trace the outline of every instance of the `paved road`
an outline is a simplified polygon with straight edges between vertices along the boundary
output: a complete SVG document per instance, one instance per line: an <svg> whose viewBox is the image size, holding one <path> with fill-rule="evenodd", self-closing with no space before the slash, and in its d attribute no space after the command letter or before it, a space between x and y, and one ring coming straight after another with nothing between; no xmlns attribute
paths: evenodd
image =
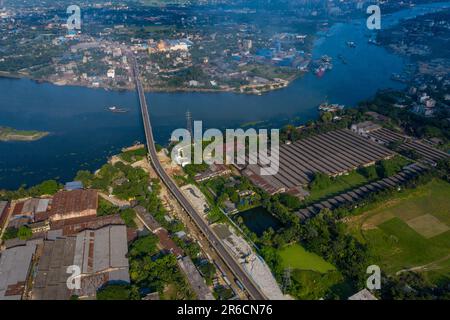
<svg viewBox="0 0 450 320"><path fill-rule="evenodd" d="M131 56L135 80L140 102L147 144L149 159L158 175L173 195L196 224L222 259L230 269L238 280L242 283L249 295L256 300L263 300L267 299L259 288L247 274L242 267L231 255L217 237L210 229L208 225L196 211L183 194L176 184L164 170L158 159L157 152L155 147L151 124L143 88L139 78L139 72L136 60Z"/></svg>

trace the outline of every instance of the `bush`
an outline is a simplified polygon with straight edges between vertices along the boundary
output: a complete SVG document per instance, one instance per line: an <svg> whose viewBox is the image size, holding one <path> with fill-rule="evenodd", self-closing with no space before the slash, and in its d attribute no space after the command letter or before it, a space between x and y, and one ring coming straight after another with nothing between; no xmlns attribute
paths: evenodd
<svg viewBox="0 0 450 320"><path fill-rule="evenodd" d="M5 240L13 239L17 237L18 235L18 229L16 228L7 228L4 233L2 239Z"/></svg>
<svg viewBox="0 0 450 320"><path fill-rule="evenodd" d="M17 234L18 238L22 240L27 240L31 238L32 236L32 232L30 228L26 226L21 226L18 231Z"/></svg>
<svg viewBox="0 0 450 320"><path fill-rule="evenodd" d="M134 220L136 216L136 214L134 210L130 208L128 208L120 212L120 216L124 221L127 227L134 228L136 227L136 224Z"/></svg>
<svg viewBox="0 0 450 320"><path fill-rule="evenodd" d="M131 295L131 291L129 285L121 284L109 284L111 285L107 285L100 289L97 293L97 300L130 300Z"/></svg>
<svg viewBox="0 0 450 320"><path fill-rule="evenodd" d="M314 191L322 190L330 186L331 182L331 180L327 175L320 172L316 172L318 173L315 173L313 179L310 184L310 189Z"/></svg>

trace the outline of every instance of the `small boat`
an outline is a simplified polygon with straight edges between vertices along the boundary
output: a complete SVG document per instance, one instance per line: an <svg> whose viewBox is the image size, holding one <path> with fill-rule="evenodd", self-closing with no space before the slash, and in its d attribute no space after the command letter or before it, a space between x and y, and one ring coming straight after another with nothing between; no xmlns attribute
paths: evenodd
<svg viewBox="0 0 450 320"><path fill-rule="evenodd" d="M321 77L325 74L326 68L322 67L320 67L316 69L315 72L315 73L317 77Z"/></svg>
<svg viewBox="0 0 450 320"><path fill-rule="evenodd" d="M349 41L346 43L348 47L353 48L357 47L356 46L355 42L351 41Z"/></svg>
<svg viewBox="0 0 450 320"><path fill-rule="evenodd" d="M125 113L129 111L128 109L120 108L119 108L115 106L111 106L113 107L108 107L108 110L113 113Z"/></svg>

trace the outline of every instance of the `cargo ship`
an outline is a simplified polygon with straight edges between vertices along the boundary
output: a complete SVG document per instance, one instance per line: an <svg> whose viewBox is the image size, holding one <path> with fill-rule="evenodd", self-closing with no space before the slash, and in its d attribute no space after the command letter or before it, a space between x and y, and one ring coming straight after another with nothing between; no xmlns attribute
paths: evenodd
<svg viewBox="0 0 450 320"><path fill-rule="evenodd" d="M125 113L129 111L128 109L120 108L119 108L115 106L111 106L113 107L108 107L108 110L113 113Z"/></svg>

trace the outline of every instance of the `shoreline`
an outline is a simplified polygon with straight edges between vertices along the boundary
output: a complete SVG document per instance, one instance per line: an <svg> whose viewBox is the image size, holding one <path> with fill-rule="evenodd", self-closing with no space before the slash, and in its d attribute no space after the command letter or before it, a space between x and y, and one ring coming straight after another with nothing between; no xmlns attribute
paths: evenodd
<svg viewBox="0 0 450 320"><path fill-rule="evenodd" d="M292 84L292 82L304 76L308 72L302 72L286 78L279 82L274 82L270 84L258 85L247 85L239 89L233 88L219 88L215 89L209 88L193 88L187 87L167 88L155 88L149 89L148 87L144 87L144 92L147 93L231 93L249 95L260 95L285 88ZM45 83L63 87L71 87L69 86L93 89L101 89L107 91L115 91L117 92L124 91L128 92L135 91L134 83L132 87L125 87L121 88L117 87L101 86L96 87L78 83L60 83L44 79L37 79L27 75L18 74L0 71L0 78L11 79L25 79L33 81L39 84ZM242 88L246 87L251 88L266 87L269 86L269 89L249 91L246 91Z"/></svg>

